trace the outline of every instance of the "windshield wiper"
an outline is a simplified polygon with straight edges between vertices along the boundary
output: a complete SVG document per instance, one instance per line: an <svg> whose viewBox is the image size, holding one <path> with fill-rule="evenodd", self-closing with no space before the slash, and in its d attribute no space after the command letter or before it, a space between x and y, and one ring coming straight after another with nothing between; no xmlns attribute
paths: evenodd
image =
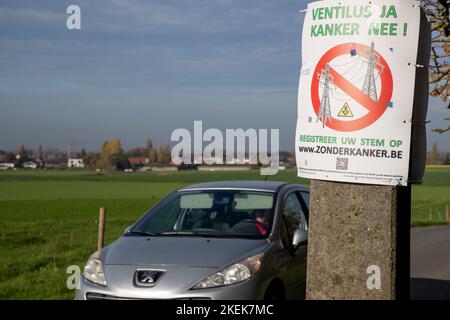
<svg viewBox="0 0 450 320"><path fill-rule="evenodd" d="M137 234L145 236L158 236L161 234L157 233L151 232L139 230L130 230L129 233Z"/></svg>
<svg viewBox="0 0 450 320"><path fill-rule="evenodd" d="M190 232L183 231L179 232L168 232L156 233L147 231L139 230L131 230L127 233L132 234L136 234L144 236L158 237L165 236L180 236L199 237L222 238L241 238L254 239L258 237L242 235L224 234L217 233L199 232L194 232L196 231Z"/></svg>
<svg viewBox="0 0 450 320"><path fill-rule="evenodd" d="M221 234L202 232L164 232L159 235L164 236L194 236L205 237L224 238L235 238L235 236L233 235Z"/></svg>
<svg viewBox="0 0 450 320"><path fill-rule="evenodd" d="M193 236L198 235L197 233L193 232L163 232L159 235L164 236Z"/></svg>

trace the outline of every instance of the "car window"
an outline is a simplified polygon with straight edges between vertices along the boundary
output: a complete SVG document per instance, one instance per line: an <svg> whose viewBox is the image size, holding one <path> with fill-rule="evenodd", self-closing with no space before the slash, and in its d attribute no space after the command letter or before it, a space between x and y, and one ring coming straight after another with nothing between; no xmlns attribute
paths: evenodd
<svg viewBox="0 0 450 320"><path fill-rule="evenodd" d="M296 229L307 230L307 223L305 214L303 211L300 201L295 193L288 196L285 202L283 210L283 214L287 229L290 238L291 240Z"/></svg>
<svg viewBox="0 0 450 320"><path fill-rule="evenodd" d="M199 190L201 191L178 192L161 202L137 223L130 232L130 236L137 235L141 232L152 233L161 236L165 235L182 234L186 236L194 234L234 237L267 238L271 231L273 221L274 203L274 193L238 190Z"/></svg>
<svg viewBox="0 0 450 320"><path fill-rule="evenodd" d="M145 226L143 224L143 230L150 231L145 229L151 228L151 232L160 233L160 232L175 231L176 223L180 216L181 212L179 209L180 203L180 199L174 199L174 201L164 203L159 209L160 214L154 215L151 220L147 220Z"/></svg>
<svg viewBox="0 0 450 320"><path fill-rule="evenodd" d="M310 197L310 193L308 192L302 192L304 191L300 192L301 196L303 199L307 207L309 208Z"/></svg>

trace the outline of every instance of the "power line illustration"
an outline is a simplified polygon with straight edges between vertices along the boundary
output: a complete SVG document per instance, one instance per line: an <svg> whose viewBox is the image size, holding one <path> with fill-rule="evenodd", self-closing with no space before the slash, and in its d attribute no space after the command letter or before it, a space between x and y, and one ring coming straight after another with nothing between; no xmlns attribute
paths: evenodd
<svg viewBox="0 0 450 320"><path fill-rule="evenodd" d="M330 81L333 85L334 77L330 75L329 64L327 64L325 70L322 69L320 74L317 75L319 80L323 82L323 89L322 98L320 102L320 108L318 113L316 122L321 121L324 129L327 120L332 121L330 102Z"/></svg>
<svg viewBox="0 0 450 320"><path fill-rule="evenodd" d="M341 77L345 74L349 77L346 81L354 84L354 86L359 86L361 81L364 80L362 92L376 102L379 101L377 89L377 82L386 67L380 62L381 58L379 54L375 51L375 44L372 42L369 49L367 46L364 50L351 49L351 57L358 57L352 61L337 64L327 63L325 69L321 69L321 72L316 74L319 81L319 86L322 90L322 95L320 101L320 107L317 116L316 122L321 121L323 129L328 121L332 124L333 119L331 111L331 101L336 102L335 100L348 102L350 97L347 95L345 98L337 92L338 87L335 83L334 76L330 73L337 68L347 67L346 70L339 73ZM368 65L366 73L364 75L365 64Z"/></svg>
<svg viewBox="0 0 450 320"><path fill-rule="evenodd" d="M376 85L375 68L383 70L384 66L380 62L380 57L375 51L375 45L373 41L371 44L370 50L364 53L369 57L367 62L368 66L367 72L362 90L366 94L375 101L378 102L378 97Z"/></svg>

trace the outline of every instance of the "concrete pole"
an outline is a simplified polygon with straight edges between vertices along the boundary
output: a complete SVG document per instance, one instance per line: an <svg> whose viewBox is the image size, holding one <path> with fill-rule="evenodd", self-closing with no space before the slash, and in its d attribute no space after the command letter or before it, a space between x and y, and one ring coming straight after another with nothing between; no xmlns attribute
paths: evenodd
<svg viewBox="0 0 450 320"><path fill-rule="evenodd" d="M411 187L376 186L311 180L309 246L308 244L307 299L409 299L410 231L410 209ZM379 268L380 289L368 285L368 281L374 284L374 268Z"/></svg>
<svg viewBox="0 0 450 320"><path fill-rule="evenodd" d="M312 180L311 184L307 278L307 299L394 299L407 300L410 296L410 232L411 210L411 185L404 187L366 185ZM425 124L428 102L428 64L431 45L431 28L422 10L417 62L416 77L412 122L412 134L409 173L409 183L420 183L425 170L426 150L426 129ZM368 280L373 280L373 273L367 274L373 270L372 266L379 267L380 274L380 288L368 288Z"/></svg>

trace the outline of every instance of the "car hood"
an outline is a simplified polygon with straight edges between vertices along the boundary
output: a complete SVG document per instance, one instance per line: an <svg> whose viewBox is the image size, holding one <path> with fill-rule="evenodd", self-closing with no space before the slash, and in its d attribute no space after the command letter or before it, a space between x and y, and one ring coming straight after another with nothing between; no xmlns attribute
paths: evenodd
<svg viewBox="0 0 450 320"><path fill-rule="evenodd" d="M105 265L124 265L147 266L174 266L197 267L206 267L219 268L239 260L261 252L268 244L268 240L240 239L231 239L192 237L140 237L126 236L119 239L109 246L104 256L104 261Z"/></svg>

